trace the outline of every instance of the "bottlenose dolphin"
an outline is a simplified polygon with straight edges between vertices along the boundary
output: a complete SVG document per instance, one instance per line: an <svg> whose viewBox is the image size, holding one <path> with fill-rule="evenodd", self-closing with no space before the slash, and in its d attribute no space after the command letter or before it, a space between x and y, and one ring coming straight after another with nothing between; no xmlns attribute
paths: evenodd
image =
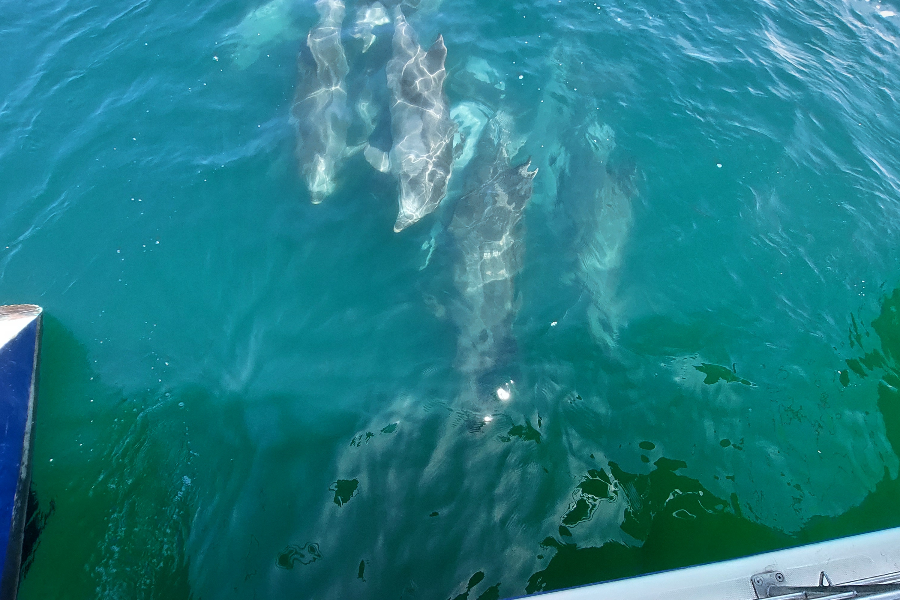
<svg viewBox="0 0 900 600"><path fill-rule="evenodd" d="M448 103L444 92L446 48L442 36L438 37L430 49L425 53L417 42L415 33L397 6L394 19L393 55L386 68L388 85L391 93L391 120L393 140L390 159L394 170L400 178L399 214L394 227L394 232L399 232L433 211L445 196L453 162L453 138L456 127L449 114Z"/></svg>
<svg viewBox="0 0 900 600"><path fill-rule="evenodd" d="M391 147L390 122L390 92L387 87L386 66L392 53L392 39L385 34L389 28L383 26L391 22L383 5L377 1L370 4L364 3L358 7L356 21L351 30L351 35L361 39L361 43L349 45L349 52L351 69L347 78L348 86L348 95L352 99L357 117L351 125L347 143L355 150L361 149L364 157L377 170L386 173L390 171L389 151Z"/></svg>
<svg viewBox="0 0 900 600"><path fill-rule="evenodd" d="M511 329L516 309L514 278L521 268L523 247L519 226L524 209L532 194L534 178L538 170L528 171L531 160L517 166L511 166L508 151L508 133L500 124L503 120L494 117L481 137L477 155L481 160L474 161L468 169L469 189L457 202L449 228L457 253L457 266L453 277L460 299L450 311L459 329L455 367L467 378L471 393L481 397L487 390L504 400L509 398L509 377L502 378L498 370L509 366L507 362L515 347Z"/></svg>
<svg viewBox="0 0 900 600"><path fill-rule="evenodd" d="M225 42L235 47L232 54L235 65L241 69L245 69L256 61L265 47L275 45L281 42L294 42L302 38L303 32L299 25L299 6L295 0L271 0L247 14L237 25L226 33Z"/></svg>
<svg viewBox="0 0 900 600"><path fill-rule="evenodd" d="M457 71L448 82L452 95L467 99L452 105L450 115L456 126L453 141L453 156L452 171L462 174L475 156L482 133L491 119L496 117L498 126L505 127L506 113L498 111L502 102L504 86L500 73L482 58L470 57L463 68ZM423 243L422 250L427 253L419 270L424 270L428 265L439 241L443 238L453 212L452 200L460 197L463 193L463 178L455 177L448 183L447 200L442 203L431 232L431 239ZM525 138L507 146L507 154L514 155ZM494 157L488 155L488 161Z"/></svg>
<svg viewBox="0 0 900 600"><path fill-rule="evenodd" d="M557 198L569 224L567 237L571 240L576 259L574 281L588 297L587 316L591 332L596 340L608 346L615 344L621 319L621 307L617 301L618 277L633 223L632 202L635 172L634 167L611 169L608 156L615 147L615 135L610 127L590 117L573 135L571 154L556 164L558 183Z"/></svg>
<svg viewBox="0 0 900 600"><path fill-rule="evenodd" d="M317 0L316 5L320 18L316 26L309 32L306 47L301 50L299 58L299 80L291 113L297 132L297 142L296 153L300 169L307 184L312 202L317 204L334 191L336 170L347 153L346 140L350 118L344 81L349 69L341 40L341 26L345 10L342 0Z"/></svg>

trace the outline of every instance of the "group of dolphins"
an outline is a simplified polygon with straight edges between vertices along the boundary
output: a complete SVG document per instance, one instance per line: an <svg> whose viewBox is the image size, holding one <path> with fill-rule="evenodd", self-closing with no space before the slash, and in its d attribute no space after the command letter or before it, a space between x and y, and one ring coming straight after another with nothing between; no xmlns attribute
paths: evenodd
<svg viewBox="0 0 900 600"><path fill-rule="evenodd" d="M316 0L319 20L309 33L299 58L300 78L291 112L297 131L297 159L312 202L318 204L335 191L337 175L346 157L361 151L369 163L380 171L393 173L399 181L399 212L393 230L398 233L434 211L446 197L453 168L465 169L465 177L446 223L446 229L457 251L455 282L461 299L449 309L460 330L456 367L467 379L469 392L477 396L489 389L504 396L503 383L483 381L513 347L511 328L515 301L513 278L522 262L522 246L514 233L531 194L537 169L529 170L530 160L515 167L509 162L516 149L502 114L480 115L478 124L463 114L461 127L453 120L444 90L446 49L441 35L426 52L418 43L415 31L406 20L402 3L392 7L393 34L391 55L384 68L389 96L390 150L376 133L379 112L369 84L360 91L351 110L346 81L350 69L341 36L345 9L342 0ZM392 22L383 3L362 4L350 35L361 39L362 53L368 52L375 40L373 28ZM357 125L355 142L349 139L354 121Z"/></svg>
<svg viewBox="0 0 900 600"><path fill-rule="evenodd" d="M403 380L371 381L389 388L353 441L333 455L335 487L317 515L303 515L283 537L296 541L311 540L326 567L303 572L304 593L324 599L360 595L364 570L369 597L396 596L400 585L427 571L429 589L450 589L463 574L483 570L509 586L535 572L534 539L543 539L554 497L565 508L571 500L569 469L588 442L560 416L578 387L593 380L599 354L582 352L581 335L587 329L604 355L615 355L619 324L618 277L633 221L635 167L609 159L617 145L612 126L604 125L589 86L579 84L595 76L578 36L561 36L543 58L530 64L540 98L527 93L532 82L516 80L501 56L478 47L451 49L453 62L448 75L443 37L421 48L414 27L424 32L440 0L361 0L316 0L317 19L310 29L309 2L266 0L229 32L237 68L245 68L277 42L300 50L299 73L290 117L296 130L296 163L313 204L327 203L343 183L342 169L371 167L394 178L399 199L394 230L406 238L429 239L425 221L433 221L431 240L423 246L433 277L417 278L416 287L434 316L452 321L456 345L451 382L446 381L441 349L401 367L417 380L409 390ZM330 501L340 483L353 483L354 500ZM271 583L296 592L297 578L278 572ZM545 478L537 457L559 459L559 468ZM450 568L442 562L449 547L459 549ZM527 273L523 271L526 244L532 244ZM595 420L588 418L584 427L595 433ZM543 444L509 442L511 437ZM522 226L528 206L528 233ZM574 415L590 414L580 405ZM342 577L358 571L360 579Z"/></svg>
<svg viewBox="0 0 900 600"><path fill-rule="evenodd" d="M372 108L371 90L365 88L356 103L354 116L348 101L346 79L349 69L341 32L346 8L341 0L317 0L319 21L310 31L299 59L300 76L292 111L292 119L297 129L297 159L313 203L320 203L335 190L336 175L348 155L361 151L372 166L383 172L392 171L399 180L399 213L393 230L399 232L435 210L445 196L454 161L453 142L457 127L451 118L447 99L444 93L446 47L440 35L427 52L419 46L415 32L406 20L400 3L393 7L393 53L385 68L390 98L390 118L393 143L389 152L367 138L348 145L348 131L355 117L363 123L363 136L368 137L375 131L378 108ZM374 27L389 23L388 10L379 2L361 6L352 34L362 40L362 53L367 52L375 40Z"/></svg>
<svg viewBox="0 0 900 600"><path fill-rule="evenodd" d="M582 330L585 323L604 348L612 347L617 335L616 296L617 274L632 221L630 173L615 174L608 159L616 144L612 128L602 124L568 80L579 80L565 39L547 61L552 67L540 81L541 100L525 107L507 94L505 76L474 52L446 77L447 50L440 35L428 49L420 46L413 26L426 28L425 9L410 5L418 0L357 0L354 20L345 24L345 0L317 0L318 20L300 47L298 83L290 116L296 129L298 169L315 205L336 193L347 159L360 153L373 168L396 178L399 199L394 231L399 233L434 212L426 266L441 241L435 260L438 285L452 272L452 294L442 286L423 300L438 318L448 316L455 328L454 394L430 393L428 377L435 365L422 370L421 387L410 393L390 381L393 397L380 406L364 429L366 450L360 448L361 435L334 456L336 479L353 484L360 500L326 502L315 524L303 522L301 535L318 543L333 567L305 573L306 593L324 598L342 598L360 591L336 573L363 571L371 559L369 591L373 597L383 597L410 566L429 565L446 554L434 545L434 526L441 527L441 546L479 550L462 557L454 569L441 565L431 585L440 588L490 554L520 557L495 565L494 575L515 582L534 572L529 556L544 524L529 517L543 514L554 489L522 483L537 467L531 445L496 446L518 436L538 442L543 434L541 401L568 393L582 376L550 360L538 369L527 369L518 352L517 331L531 332L541 316L561 334L571 322ZM530 262L532 286L538 278L549 307L534 301L525 319L517 320L521 301L516 287L529 288L521 279L526 241L521 222L527 205L540 219L532 220L533 239L561 250L549 259ZM291 23L285 15L292 0L270 0L236 29L249 39L239 47L244 62L256 53L254 36L277 38L275 22ZM444 90L445 83L456 100L451 108ZM547 333L544 339L569 339Z"/></svg>

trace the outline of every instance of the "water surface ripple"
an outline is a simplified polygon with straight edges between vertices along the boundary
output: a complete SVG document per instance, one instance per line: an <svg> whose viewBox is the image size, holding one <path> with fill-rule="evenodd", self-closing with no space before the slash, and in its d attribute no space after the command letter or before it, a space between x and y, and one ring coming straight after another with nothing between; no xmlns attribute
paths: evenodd
<svg viewBox="0 0 900 600"><path fill-rule="evenodd" d="M896 525L900 439L900 167L897 92L900 87L900 4L877 0L492 2L424 0L407 17L425 51L440 33L446 45L446 98L460 145L440 208L396 234L398 173L372 170L361 147L391 150L386 66L392 51L392 5L385 23L370 13L371 48L352 27L366 0L347 0L342 38L348 108L347 153L335 153L334 192L314 206L298 162L291 110L299 86L297 57L320 16L312 0L182 3L171 0L117 0L93 6L68 0L0 6L0 151L0 303L42 303L47 313L33 479L42 531L21 586L20 598L500 598L639 574ZM439 147L449 123L422 138ZM504 201L504 221L494 220L491 203ZM370 124L357 120L361 100Z"/></svg>

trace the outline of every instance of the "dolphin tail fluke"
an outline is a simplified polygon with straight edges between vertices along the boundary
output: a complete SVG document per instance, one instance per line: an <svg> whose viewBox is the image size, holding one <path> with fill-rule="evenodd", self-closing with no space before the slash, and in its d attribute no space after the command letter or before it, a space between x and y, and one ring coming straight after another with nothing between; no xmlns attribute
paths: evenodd
<svg viewBox="0 0 900 600"><path fill-rule="evenodd" d="M422 265L419 267L419 271L423 271L429 264L433 254L437 246L437 231L436 233L437 224L432 228L431 237L427 241L422 244L421 251L427 251L427 254Z"/></svg>
<svg viewBox="0 0 900 600"><path fill-rule="evenodd" d="M533 179L538 171L538 167L533 171L527 171L532 162L532 158L528 157L524 164L520 165L517 169L518 172L521 177L529 179Z"/></svg>
<svg viewBox="0 0 900 600"><path fill-rule="evenodd" d="M384 151L365 143L365 147L363 151L364 157L371 166L380 172L385 173L389 172L391 168L391 163L389 154Z"/></svg>
<svg viewBox="0 0 900 600"><path fill-rule="evenodd" d="M367 141L353 146L351 146L346 149L345 157L351 157L362 151L363 153L368 146Z"/></svg>
<svg viewBox="0 0 900 600"><path fill-rule="evenodd" d="M365 33L358 36L363 42L362 53L366 53L374 43L376 38L374 34L369 33Z"/></svg>

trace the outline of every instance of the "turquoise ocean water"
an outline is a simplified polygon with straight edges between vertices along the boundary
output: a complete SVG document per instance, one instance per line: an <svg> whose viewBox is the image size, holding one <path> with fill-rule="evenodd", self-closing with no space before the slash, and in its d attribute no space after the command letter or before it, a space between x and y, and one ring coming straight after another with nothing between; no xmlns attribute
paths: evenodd
<svg viewBox="0 0 900 600"><path fill-rule="evenodd" d="M46 311L33 487L43 528L21 584L20 598L499 598L622 577L900 525L900 156L900 5L872 0L519 2L424 0L408 19L426 48L441 33L447 46L446 97L462 126L475 107L504 126L518 165L531 156L535 190L512 236L521 256L506 317L510 341L500 354L502 393L472 393L460 368L458 342L472 326L461 309L459 255L446 227L473 167L491 160L477 153L453 174L442 208L399 233L391 231L397 215L397 178L374 171L358 152L344 161L333 196L314 206L296 164L292 111L299 52L318 16L310 0L223 1L0 2L0 303L39 302ZM368 87L383 113L392 25L380 25L369 53L349 32L360 4L348 1L345 19L349 101Z"/></svg>

